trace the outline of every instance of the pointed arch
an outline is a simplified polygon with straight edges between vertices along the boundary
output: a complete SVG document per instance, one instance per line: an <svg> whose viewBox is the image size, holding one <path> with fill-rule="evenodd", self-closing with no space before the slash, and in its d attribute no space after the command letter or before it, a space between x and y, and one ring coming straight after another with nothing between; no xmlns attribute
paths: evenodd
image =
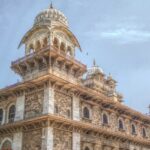
<svg viewBox="0 0 150 150"><path fill-rule="evenodd" d="M60 52L64 53L65 54L66 53L65 44L64 42L61 42L60 47Z"/></svg>
<svg viewBox="0 0 150 150"><path fill-rule="evenodd" d="M48 40L46 36L43 40L43 47L49 46L48 45Z"/></svg>
<svg viewBox="0 0 150 150"><path fill-rule="evenodd" d="M67 49L67 55L72 56L73 56L72 50L70 46L68 46Z"/></svg>
<svg viewBox="0 0 150 150"><path fill-rule="evenodd" d="M131 132L134 136L136 133L136 128L134 124L132 124L131 127Z"/></svg>
<svg viewBox="0 0 150 150"><path fill-rule="evenodd" d="M28 54L32 53L33 51L34 53L34 46L32 42L29 46L28 50Z"/></svg>
<svg viewBox="0 0 150 150"><path fill-rule="evenodd" d="M118 121L118 125L119 129L123 130L124 128L124 123L122 119L119 119Z"/></svg>
<svg viewBox="0 0 150 150"><path fill-rule="evenodd" d="M90 111L88 107L84 107L83 110L83 114L84 118L86 118L90 119Z"/></svg>
<svg viewBox="0 0 150 150"><path fill-rule="evenodd" d="M108 124L109 123L108 119L108 115L105 113L103 113L102 118L103 125L104 124Z"/></svg>
<svg viewBox="0 0 150 150"><path fill-rule="evenodd" d="M142 131L142 135L144 139L147 135L146 132L146 130L143 126Z"/></svg>
<svg viewBox="0 0 150 150"><path fill-rule="evenodd" d="M35 49L37 51L39 51L41 48L41 44L39 40L37 42L36 40Z"/></svg>
<svg viewBox="0 0 150 150"><path fill-rule="evenodd" d="M8 110L8 123L10 123L14 122L15 116L15 114L16 108L14 104L10 105L10 106Z"/></svg>
<svg viewBox="0 0 150 150"><path fill-rule="evenodd" d="M3 122L4 115L4 111L1 107L0 109L0 126Z"/></svg>
<svg viewBox="0 0 150 150"><path fill-rule="evenodd" d="M53 43L54 47L59 48L59 40L55 37L53 41Z"/></svg>
<svg viewBox="0 0 150 150"><path fill-rule="evenodd" d="M9 138L5 138L2 142L0 148L2 150L12 150L12 140Z"/></svg>

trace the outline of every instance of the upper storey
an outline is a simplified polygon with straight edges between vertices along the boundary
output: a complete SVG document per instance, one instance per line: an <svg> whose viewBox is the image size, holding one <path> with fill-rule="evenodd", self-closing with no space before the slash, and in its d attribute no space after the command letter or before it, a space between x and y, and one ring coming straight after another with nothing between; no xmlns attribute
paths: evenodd
<svg viewBox="0 0 150 150"><path fill-rule="evenodd" d="M95 92L105 96L105 97L113 99L116 103L117 101L122 102L122 96L116 92L116 81L110 76L106 77L102 69L98 67L94 60L93 67L87 71L86 65L81 63L75 59L75 52L78 47L81 51L80 45L77 39L73 33L69 29L68 21L66 17L65 17L63 13L56 9L51 5L49 8L39 13L35 19L33 26L24 36L21 41L19 47L23 44L25 45L25 56L13 62L11 67L17 74L21 75L23 81L28 81L36 79L43 79L49 77L56 82L62 80L64 86L64 80L65 81L70 84L72 83L79 86L80 85L85 88L92 90ZM86 77L87 78L83 79L83 73L86 73Z"/></svg>
<svg viewBox="0 0 150 150"><path fill-rule="evenodd" d="M78 47L81 51L80 45L76 37L75 36L69 29L67 18L65 17L63 13L56 9L51 5L49 8L39 13L35 19L33 27L25 34L21 41L19 45L19 47L23 44L25 44L26 50L26 55L39 50L47 45L53 45L69 55L74 56L75 54L75 48Z"/></svg>
<svg viewBox="0 0 150 150"><path fill-rule="evenodd" d="M120 101L118 102L122 102L122 100L123 96L116 91L116 84L117 82L113 79L111 75L107 76L105 75L103 70L98 66L96 64L94 60L92 67L87 70L89 71L87 71L85 79L83 80L83 84L87 87L93 89L93 90L103 94L107 96L108 97L112 97L115 102Z"/></svg>
<svg viewBox="0 0 150 150"><path fill-rule="evenodd" d="M19 48L23 43L25 46L25 57L24 57L13 62L12 63L12 69L17 73L22 76L24 80L29 80L34 78L38 76L42 71L42 76L43 74L43 69L45 69L49 74L55 66L56 67L58 72L59 69L61 75L64 70L67 74L67 75L71 74L76 78L83 75L83 74L86 70L86 66L75 59L75 54L76 48L81 49L80 45L76 37L75 36L69 29L67 18L65 17L63 13L56 9L51 5L48 9L46 9L40 13L39 13L35 19L33 26L23 37L19 45Z"/></svg>

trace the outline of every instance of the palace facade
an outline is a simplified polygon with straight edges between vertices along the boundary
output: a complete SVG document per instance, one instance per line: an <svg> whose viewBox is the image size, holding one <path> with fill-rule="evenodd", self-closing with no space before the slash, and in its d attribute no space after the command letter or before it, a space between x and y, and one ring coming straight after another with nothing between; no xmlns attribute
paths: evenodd
<svg viewBox="0 0 150 150"><path fill-rule="evenodd" d="M81 50L80 44L74 34L70 31L67 18L65 17L63 13L56 9L51 5L49 8L39 13L35 19L33 27L28 31L22 39L19 48L23 43L25 46L25 55L24 57L12 62L11 69L22 78L21 82L15 84L7 87L0 90L0 150L150 150L150 117L134 110L124 105L122 95L116 91L116 82L111 75L106 76L101 68L98 67L94 61L92 68L87 69L86 65L76 60L75 54L77 49Z"/></svg>

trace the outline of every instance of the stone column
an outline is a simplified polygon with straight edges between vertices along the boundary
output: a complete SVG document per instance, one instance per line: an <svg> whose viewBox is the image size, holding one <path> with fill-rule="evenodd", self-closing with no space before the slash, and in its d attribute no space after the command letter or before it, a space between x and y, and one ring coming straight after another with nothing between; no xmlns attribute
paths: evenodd
<svg viewBox="0 0 150 150"><path fill-rule="evenodd" d="M53 128L51 127L45 127L47 128L43 128L42 139L42 150L53 150Z"/></svg>
<svg viewBox="0 0 150 150"><path fill-rule="evenodd" d="M24 114L25 100L25 95L24 95L17 97L16 106L15 120L15 121L19 121L24 119Z"/></svg>
<svg viewBox="0 0 150 150"><path fill-rule="evenodd" d="M48 113L54 114L54 88L50 86L45 86L44 91L44 95L43 110L43 114L50 114Z"/></svg>
<svg viewBox="0 0 150 150"><path fill-rule="evenodd" d="M73 142L72 147L73 145L72 150L80 150L80 133L74 132L73 131L72 140L72 144Z"/></svg>
<svg viewBox="0 0 150 150"><path fill-rule="evenodd" d="M13 138L13 145L12 143L13 150L22 150L22 132L17 132L19 133L14 133Z"/></svg>
<svg viewBox="0 0 150 150"><path fill-rule="evenodd" d="M80 100L78 96L74 95L73 98L73 120L81 121L80 120Z"/></svg>

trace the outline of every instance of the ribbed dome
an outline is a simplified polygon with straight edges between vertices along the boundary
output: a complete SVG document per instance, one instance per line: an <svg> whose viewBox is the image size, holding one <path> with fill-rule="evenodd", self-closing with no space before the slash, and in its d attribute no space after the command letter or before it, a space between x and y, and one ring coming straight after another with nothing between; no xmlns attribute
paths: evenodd
<svg viewBox="0 0 150 150"><path fill-rule="evenodd" d="M54 8L53 8L52 4L48 9L46 9L40 13L39 13L35 19L34 25L48 25L53 21L58 22L66 26L68 26L68 21L64 14L60 11Z"/></svg>
<svg viewBox="0 0 150 150"><path fill-rule="evenodd" d="M93 67L88 69L87 75L91 75L99 73L104 74L104 71L102 70L103 69L97 66L93 66Z"/></svg>
<svg viewBox="0 0 150 150"><path fill-rule="evenodd" d="M103 69L96 65L95 59L93 62L93 67L89 68L87 72L87 77L89 77L96 74L100 74L104 75L104 73Z"/></svg>

